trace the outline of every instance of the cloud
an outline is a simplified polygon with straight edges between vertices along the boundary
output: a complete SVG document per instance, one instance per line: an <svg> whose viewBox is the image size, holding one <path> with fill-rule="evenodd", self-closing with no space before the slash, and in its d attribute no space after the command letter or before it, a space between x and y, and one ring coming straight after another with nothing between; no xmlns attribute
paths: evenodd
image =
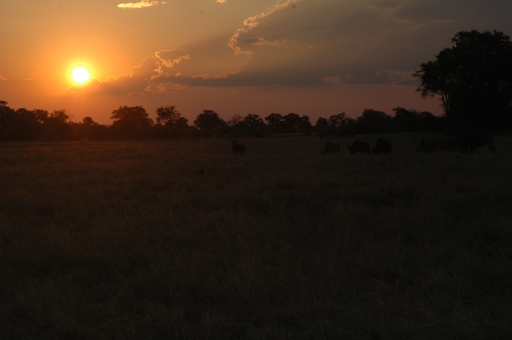
<svg viewBox="0 0 512 340"><path fill-rule="evenodd" d="M0 77L0 81L4 81L8 79L3 77L1 75Z"/></svg>
<svg viewBox="0 0 512 340"><path fill-rule="evenodd" d="M338 85L342 83L342 76L340 75L336 75L332 76L320 78L323 83L334 85ZM349 77L348 75L347 77Z"/></svg>
<svg viewBox="0 0 512 340"><path fill-rule="evenodd" d="M214 2L222 4L226 2L226 0L217 0Z"/></svg>
<svg viewBox="0 0 512 340"><path fill-rule="evenodd" d="M147 89L153 78L157 77L162 73L159 68L159 59L156 57L147 57L137 66L132 68L129 73L114 77L111 77L104 81L96 80L91 81L88 85L81 87L73 87L69 90L72 92L84 92L90 94L142 94L150 92Z"/></svg>
<svg viewBox="0 0 512 340"><path fill-rule="evenodd" d="M186 50L180 49L175 49L173 50L163 50L155 53L155 56L158 57L162 64L166 67L170 68L174 66L175 64L179 64L182 60L190 60L190 58Z"/></svg>
<svg viewBox="0 0 512 340"><path fill-rule="evenodd" d="M246 40L246 43L259 46L278 46L286 42L284 41L267 41L265 38L261 37L257 37L255 38L251 38Z"/></svg>
<svg viewBox="0 0 512 340"><path fill-rule="evenodd" d="M160 2L160 1L143 0L135 3L123 3L118 5L117 7L125 9L138 9L151 7L160 4L158 3L165 4L170 3L164 1Z"/></svg>
<svg viewBox="0 0 512 340"><path fill-rule="evenodd" d="M313 86L343 82L370 84L392 83L399 84L416 84L417 80L410 76L420 63L430 60L443 48L450 45L450 39L457 31L470 28L467 23L482 14L480 17L496 18L486 24L492 24L498 17L502 23L506 23L505 8L512 7L496 0L491 0L503 13L489 6L484 9L481 1L474 0L449 2L438 0L427 1L423 0L305 0L301 1L280 1L266 11L245 20L243 26L235 31L227 45L237 54L247 53L252 57L248 65L244 66L239 74L229 76L233 83L240 84L244 78L247 84L258 85L266 82L270 85Z"/></svg>
<svg viewBox="0 0 512 340"><path fill-rule="evenodd" d="M143 94L175 90L187 86L234 86L257 87L280 86L337 86L341 84L383 84L388 83L410 85L417 84L417 79L410 76L421 63L432 59L442 48L451 46L450 40L458 30L487 29L494 24L512 30L507 14L512 12L512 2L503 3L498 0L488 0L494 5L484 8L480 0L455 0L451 2L440 0L278 0L266 10L246 18L241 26L231 34L216 36L180 49L162 50L147 58L139 65L126 74L93 84L90 89L97 93L136 93Z"/></svg>
<svg viewBox="0 0 512 340"><path fill-rule="evenodd" d="M236 54L245 53L252 54L252 52L247 50L243 50L238 44L238 39L241 35L249 33L252 30L259 25L261 20L265 18L282 9L295 4L296 0L280 0L273 6L267 10L257 15L250 17L243 22L243 27L236 30L232 36L229 40L228 45Z"/></svg>
<svg viewBox="0 0 512 340"><path fill-rule="evenodd" d="M146 57L139 65L132 68L130 72L118 76L110 77L104 81L98 80L92 80L87 86L75 86L69 89L69 92L76 92L92 94L146 94L156 92L162 92L168 89L175 89L180 86L173 84L169 84L168 86L162 85L162 81L157 79L169 76L171 69L184 60L189 60L190 58L187 52L182 49L176 49L172 50L163 50L156 52L154 56Z"/></svg>

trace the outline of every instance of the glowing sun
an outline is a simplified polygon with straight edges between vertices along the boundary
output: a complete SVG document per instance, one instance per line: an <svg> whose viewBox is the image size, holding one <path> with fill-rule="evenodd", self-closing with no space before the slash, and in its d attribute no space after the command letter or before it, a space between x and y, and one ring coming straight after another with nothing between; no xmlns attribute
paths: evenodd
<svg viewBox="0 0 512 340"><path fill-rule="evenodd" d="M80 84L84 83L89 80L90 76L90 72L86 69L82 67L78 67L73 70L71 75L72 75L73 80L77 83Z"/></svg>

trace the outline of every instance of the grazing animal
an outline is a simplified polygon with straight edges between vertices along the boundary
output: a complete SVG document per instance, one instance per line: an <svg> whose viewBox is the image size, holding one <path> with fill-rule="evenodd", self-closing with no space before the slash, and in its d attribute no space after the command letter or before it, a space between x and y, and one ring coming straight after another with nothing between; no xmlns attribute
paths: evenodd
<svg viewBox="0 0 512 340"><path fill-rule="evenodd" d="M238 152L241 155L245 156L245 147L243 144L239 144L235 139L235 141L231 141L232 145L233 154L236 155Z"/></svg>
<svg viewBox="0 0 512 340"><path fill-rule="evenodd" d="M356 153L358 152L366 154L371 154L370 147L369 143L364 142L359 140L356 140L353 144L348 146L351 155L357 154Z"/></svg>
<svg viewBox="0 0 512 340"><path fill-rule="evenodd" d="M488 135L478 134L473 134L461 139L461 151L465 153L473 153L480 147L487 146L491 152L497 152L493 142L493 137Z"/></svg>
<svg viewBox="0 0 512 340"><path fill-rule="evenodd" d="M340 148L339 144L333 143L329 141L327 141L324 147L324 152L323 150L322 155L325 155L331 153L337 153L339 156L340 154Z"/></svg>
<svg viewBox="0 0 512 340"><path fill-rule="evenodd" d="M487 146L491 152L496 152L492 137L488 135L478 134L472 134L470 135L465 135L456 137L452 137L447 139L437 138L422 139L417 150L418 151L430 152L440 150L460 151L464 153L473 153L480 147Z"/></svg>
<svg viewBox="0 0 512 340"><path fill-rule="evenodd" d="M374 148L371 150L372 154L378 154L382 153L387 154L391 153L392 147L391 143L389 141L382 139L378 139L376 144Z"/></svg>
<svg viewBox="0 0 512 340"><path fill-rule="evenodd" d="M446 149L452 151L460 151L462 148L462 138L460 137L450 137L452 138L448 138L446 142Z"/></svg>

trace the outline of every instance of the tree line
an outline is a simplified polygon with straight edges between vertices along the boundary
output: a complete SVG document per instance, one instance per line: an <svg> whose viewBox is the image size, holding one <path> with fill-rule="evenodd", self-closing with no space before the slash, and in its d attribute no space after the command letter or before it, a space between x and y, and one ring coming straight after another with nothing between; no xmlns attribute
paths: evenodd
<svg viewBox="0 0 512 340"><path fill-rule="evenodd" d="M0 101L0 141L66 140L164 139L225 136L230 137L260 137L278 134L299 134L306 135L317 134L321 136L352 136L358 134L382 133L416 131L434 131L440 128L443 119L428 112L420 112L397 107L392 116L380 111L365 109L360 117L354 118L348 117L344 112L325 118L319 117L313 125L308 116L291 113L284 115L272 113L265 117L250 113L244 117L237 114L227 121L223 119L214 110L205 110L199 114L191 124L174 106L159 107L156 111L156 123L142 106L122 106L112 112L111 116L112 124L108 125L99 124L90 117L83 118L82 122L73 122L65 110L49 112L41 109L29 110L24 108L16 109L10 108L5 101Z"/></svg>
<svg viewBox="0 0 512 340"><path fill-rule="evenodd" d="M503 132L512 130L512 42L502 31L459 31L452 39L452 47L443 49L433 60L420 65L413 75L421 81L417 89L423 98L438 97L444 112L442 116L438 117L429 112L420 112L399 107L393 108L394 116L368 108L357 118L348 117L344 112L325 118L318 118L313 126L308 116L291 113L284 115L273 113L263 118L255 114L245 116L235 115L226 122L215 111L205 110L190 124L173 105L156 109L157 118L155 123L142 106L131 107L123 106L111 112L112 125L101 125L86 116L81 123L71 122L70 117L65 110L49 112L44 110L11 109L5 101L0 101L0 141L55 139L60 140L90 139L95 140L120 139L139 139L150 138L159 139L195 137L230 136L236 137L251 136L258 137L267 135L292 133L349 136L360 134L422 131L435 131L453 134L463 134L469 131L486 132Z"/></svg>

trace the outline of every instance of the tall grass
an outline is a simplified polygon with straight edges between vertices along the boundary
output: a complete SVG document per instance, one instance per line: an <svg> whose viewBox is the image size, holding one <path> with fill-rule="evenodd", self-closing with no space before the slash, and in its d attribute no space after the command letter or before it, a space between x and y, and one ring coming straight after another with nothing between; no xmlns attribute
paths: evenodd
<svg viewBox="0 0 512 340"><path fill-rule="evenodd" d="M421 136L412 134L359 137L373 144L381 136L393 142L392 155L349 156L347 145L353 140L338 139L343 155L320 156L325 140L310 137L239 140L246 145L246 157L233 156L229 140L211 139L163 142L53 143L0 143L0 339L385 339L437 339L441 338L506 339L512 337L512 177L512 137L495 137L496 155L482 148L473 155L445 152L424 154L414 151Z"/></svg>

